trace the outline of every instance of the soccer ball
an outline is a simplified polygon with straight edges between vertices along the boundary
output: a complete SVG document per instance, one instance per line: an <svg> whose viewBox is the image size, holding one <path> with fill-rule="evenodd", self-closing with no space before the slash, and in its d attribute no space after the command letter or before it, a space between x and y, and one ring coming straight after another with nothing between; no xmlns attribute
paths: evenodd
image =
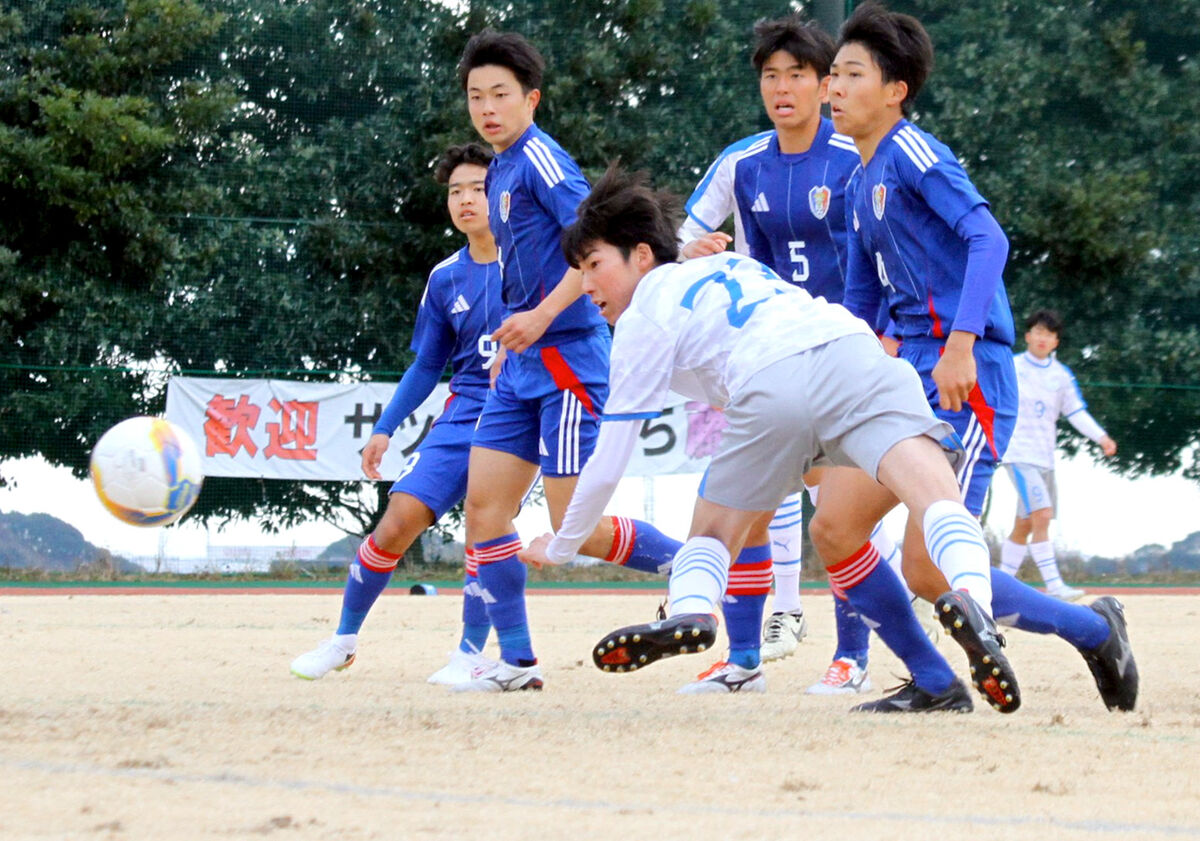
<svg viewBox="0 0 1200 841"><path fill-rule="evenodd" d="M108 511L124 522L138 526L162 526L176 521L190 509L198 496L203 478L201 455L193 440L177 426L161 418L133 417L113 426L97 442L90 459L90 473L97 494Z"/></svg>

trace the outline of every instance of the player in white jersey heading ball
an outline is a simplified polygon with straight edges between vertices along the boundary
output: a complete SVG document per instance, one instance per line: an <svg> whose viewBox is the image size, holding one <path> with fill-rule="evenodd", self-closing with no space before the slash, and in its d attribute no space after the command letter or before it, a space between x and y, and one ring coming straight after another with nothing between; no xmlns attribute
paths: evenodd
<svg viewBox="0 0 1200 841"><path fill-rule="evenodd" d="M1071 370L1055 357L1062 329L1062 320L1053 310L1038 309L1026 321L1026 351L1015 356L1019 396L1018 418L1005 457L1005 467L1017 490L1017 512L1012 532L1001 548L1001 569L1016 576L1028 550L1036 564L1050 595L1073 601L1084 595L1084 591L1067 585L1062 579L1049 533L1057 503L1054 470L1058 419L1063 416L1081 433L1100 446L1105 456L1115 455L1117 444L1090 414Z"/></svg>
<svg viewBox="0 0 1200 841"><path fill-rule="evenodd" d="M953 533L954 539L930 539L929 551L936 562L958 555L987 556L980 526L960 502L957 482L943 446L959 446L946 424L934 418L913 368L887 355L868 326L842 309L783 281L770 268L748 257L721 254L677 264L671 197L651 191L641 179L612 167L579 207L577 221L563 232L563 250L582 273L583 288L615 330L610 365L610 392L594 457L586 464L557 534L539 537L521 555L528 562L563 563L573 558L602 512L628 462L644 419L661 413L670 390L724 409L730 424L700 486L689 539L672 560L668 619L615 631L594 647L593 658L600 669L629 672L668 656L705 650L716 641L716 608L725 589L729 567L752 530L766 524L784 497L800 488L803 474L819 463L863 468L904 502L929 535ZM855 708L876 713L972 709L971 697L919 625L900 581L869 544L869 527L859 536L860 551L827 567L831 578L912 672L913 679L895 694ZM1016 684L993 631L966 593L949 592L940 600L976 670L995 670L1000 707L1010 712L1019 706ZM843 508L855 502L832 495L821 503Z"/></svg>

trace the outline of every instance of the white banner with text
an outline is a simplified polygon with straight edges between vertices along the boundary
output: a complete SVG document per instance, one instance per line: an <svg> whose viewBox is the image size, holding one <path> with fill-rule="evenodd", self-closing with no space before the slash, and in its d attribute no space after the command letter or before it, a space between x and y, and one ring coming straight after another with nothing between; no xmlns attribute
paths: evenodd
<svg viewBox="0 0 1200 841"><path fill-rule="evenodd" d="M278 380L172 377L168 386L166 418L190 434L202 452L206 476L313 480L363 481L360 453L397 384L391 383L328 384ZM722 413L677 396L658 418L643 421L640 441L625 475L632 476L703 472L726 424ZM443 383L396 431L379 471L386 477L398 476L405 460L427 435L450 394Z"/></svg>

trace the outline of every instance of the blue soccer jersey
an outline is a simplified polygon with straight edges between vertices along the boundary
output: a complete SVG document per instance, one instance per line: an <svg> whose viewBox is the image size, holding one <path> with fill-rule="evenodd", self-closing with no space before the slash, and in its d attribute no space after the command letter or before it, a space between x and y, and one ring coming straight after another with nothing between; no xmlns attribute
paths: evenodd
<svg viewBox="0 0 1200 841"><path fill-rule="evenodd" d="M845 305L861 317L878 312L879 300L885 296L899 339L928 337L944 340L952 330L964 331L1011 347L1015 329L1003 280L980 296L965 288L969 244L957 228L974 208L988 205L947 146L903 119L880 142L870 163L854 172L847 186L847 210L851 231Z"/></svg>
<svg viewBox="0 0 1200 841"><path fill-rule="evenodd" d="M860 160L852 139L836 133L830 120L822 118L810 150L799 154L782 154L775 130L749 136L726 147L710 167L686 204L687 220L680 232L685 241L718 228L731 213L735 214L735 250L771 266L782 278L832 302L841 302L844 284L846 225L844 209L844 186Z"/></svg>
<svg viewBox="0 0 1200 841"><path fill-rule="evenodd" d="M782 154L775 132L750 148L737 160L734 184L736 202L750 256L772 267L782 278L832 303L843 300L846 237L845 184L861 160L851 139L835 133L831 122L823 118L813 143L807 153Z"/></svg>
<svg viewBox="0 0 1200 841"><path fill-rule="evenodd" d="M561 247L561 232L575 221L577 207L589 192L589 185L574 160L546 133L532 124L516 142L495 157L488 170L486 185L489 207L489 218L499 251L502 276L503 300L507 314L531 310L553 291L569 268ZM586 296L581 296L557 316L534 347L552 346L605 326L598 309Z"/></svg>
<svg viewBox="0 0 1200 841"><path fill-rule="evenodd" d="M464 247L432 269L418 312L410 348L420 357L444 367L449 360L452 372L450 387L452 393L483 400L489 388L490 368L499 346L490 339L490 332L501 324L503 312L500 296L500 276L497 262L482 264L471 259L468 247Z"/></svg>

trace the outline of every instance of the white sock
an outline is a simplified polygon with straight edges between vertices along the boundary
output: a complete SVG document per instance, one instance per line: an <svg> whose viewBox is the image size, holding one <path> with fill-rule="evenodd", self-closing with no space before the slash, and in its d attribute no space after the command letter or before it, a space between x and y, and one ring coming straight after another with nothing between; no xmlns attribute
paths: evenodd
<svg viewBox="0 0 1200 841"><path fill-rule="evenodd" d="M876 524L869 538L872 544L878 552L882 560L887 563L900 581L904 584L910 601L914 598L914 594L907 587L902 567L902 553L890 536L884 529L882 521Z"/></svg>
<svg viewBox="0 0 1200 841"><path fill-rule="evenodd" d="M727 586L729 568L731 561L729 551L720 541L710 537L692 537L682 546L674 558L669 583L669 616L691 613L715 614Z"/></svg>
<svg viewBox="0 0 1200 841"><path fill-rule="evenodd" d="M1027 549L1026 545L1018 544L1011 540L1007 539L1001 544L1001 570L1016 577L1023 562Z"/></svg>
<svg viewBox="0 0 1200 841"><path fill-rule="evenodd" d="M1029 548L1030 554L1035 562L1044 581L1048 591L1052 592L1062 589L1064 585L1057 563L1054 548L1050 541L1035 543L1030 543Z"/></svg>
<svg viewBox="0 0 1200 841"><path fill-rule="evenodd" d="M798 493L786 498L776 512L769 526L770 546L775 585L773 612L802 612L800 592L802 531L802 494Z"/></svg>
<svg viewBox="0 0 1200 841"><path fill-rule="evenodd" d="M934 563L944 574L952 590L965 590L986 614L991 615L992 590L990 576L990 554L979 523L960 502L940 500L928 507L923 518L923 529L927 548Z"/></svg>

